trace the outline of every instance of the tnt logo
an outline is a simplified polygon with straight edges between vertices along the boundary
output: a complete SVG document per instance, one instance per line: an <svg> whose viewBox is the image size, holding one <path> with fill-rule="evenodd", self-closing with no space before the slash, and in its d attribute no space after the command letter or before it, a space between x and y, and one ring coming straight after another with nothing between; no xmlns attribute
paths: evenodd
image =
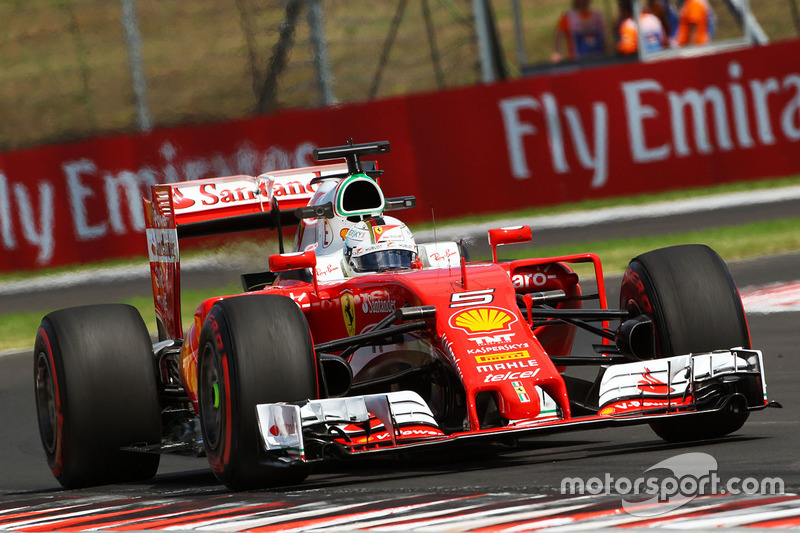
<svg viewBox="0 0 800 533"><path fill-rule="evenodd" d="M510 343L511 338L513 338L515 334L500 334L502 335L485 336L473 337L469 337L469 340L476 342L477 346L482 346L496 344L506 343Z"/></svg>

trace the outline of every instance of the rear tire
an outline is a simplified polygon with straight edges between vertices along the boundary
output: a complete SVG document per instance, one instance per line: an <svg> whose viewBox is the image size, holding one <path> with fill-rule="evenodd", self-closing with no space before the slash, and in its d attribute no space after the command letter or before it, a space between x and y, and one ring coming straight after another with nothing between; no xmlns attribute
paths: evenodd
<svg viewBox="0 0 800 533"><path fill-rule="evenodd" d="M198 372L198 401L205 448L209 463L218 479L231 489L239 490L300 483L309 474L309 466L304 463L284 467L261 463L263 453L256 412L256 404L301 401L318 397L317 363L308 324L303 313L293 300L280 295L246 295L220 301L215 304L205 321L200 334Z"/></svg>
<svg viewBox="0 0 800 533"><path fill-rule="evenodd" d="M726 264L714 250L704 245L681 245L651 251L634 258L625 273L620 294L620 308L634 308L653 319L655 341L655 357L659 358L696 352L704 352L737 347L750 348L750 336L740 296ZM693 416L686 420L666 420L649 424L658 436L670 443L721 437L740 429L750 413L733 404L727 412Z"/></svg>
<svg viewBox="0 0 800 533"><path fill-rule="evenodd" d="M131 306L113 304L78 307L52 312L43 318L35 341L34 358L35 395L41 439L51 471L63 487L76 488L109 483L146 480L155 476L161 456L155 454L120 451L123 446L138 444L159 444L161 439L160 405L150 337L138 311Z"/></svg>

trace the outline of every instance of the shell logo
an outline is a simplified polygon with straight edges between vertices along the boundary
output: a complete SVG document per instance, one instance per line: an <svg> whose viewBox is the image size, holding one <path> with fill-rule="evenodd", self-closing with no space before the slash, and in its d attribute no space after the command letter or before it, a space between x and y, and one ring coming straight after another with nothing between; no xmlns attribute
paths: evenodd
<svg viewBox="0 0 800 533"><path fill-rule="evenodd" d="M480 307L478 308L473 308L458 312L450 318L450 325L463 330L470 334L509 330L511 325L518 320L513 315L502 309L489 307Z"/></svg>

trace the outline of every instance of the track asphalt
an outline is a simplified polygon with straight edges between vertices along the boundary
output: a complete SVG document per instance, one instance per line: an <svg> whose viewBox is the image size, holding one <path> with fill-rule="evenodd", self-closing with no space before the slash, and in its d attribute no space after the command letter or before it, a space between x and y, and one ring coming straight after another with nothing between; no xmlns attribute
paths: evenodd
<svg viewBox="0 0 800 533"><path fill-rule="evenodd" d="M105 527L109 528L232 531L252 530L339 531L367 530L404 531L416 528L438 531L446 528L523 531L533 527L581 527L593 530L611 526L704 528L747 525L770 527L800 524L800 470L797 448L800 438L798 328L800 313L792 304L764 309L765 303L790 302L800 278L800 252L731 263L731 271L745 299L754 346L764 352L769 396L785 406L754 413L742 430L726 438L680 446L663 443L645 426L557 434L521 440L516 447L493 446L488 449L469 449L443 455L357 461L320 467L302 486L246 493L228 493L212 476L204 459L166 456L153 482L67 491L61 490L47 468L38 435L32 383L31 353L7 354L0 358L0 417L6 430L0 444L0 530L35 531ZM624 494L568 495L561 490L565 478L632 480L646 476L652 466L688 453L707 454L717 463L716 473L723 481L781 479L781 494L744 496L709 492L648 507L642 502L636 510L627 505ZM662 216L595 221L581 226L546 228L535 220L504 221L496 225L532 224L536 240L594 239L598 235L674 232L681 228L731 224L800 214L799 198L745 205L739 199L724 207ZM47 302L70 305L149 291L149 279L125 276L72 285L58 283L45 289L14 292L6 285L0 288L3 305L20 310ZM186 270L186 283L220 282L220 276L238 277L227 265ZM609 301L616 301L618 278L608 279ZM445 229L438 229L437 239L447 239ZM579 336L578 349L591 341Z"/></svg>

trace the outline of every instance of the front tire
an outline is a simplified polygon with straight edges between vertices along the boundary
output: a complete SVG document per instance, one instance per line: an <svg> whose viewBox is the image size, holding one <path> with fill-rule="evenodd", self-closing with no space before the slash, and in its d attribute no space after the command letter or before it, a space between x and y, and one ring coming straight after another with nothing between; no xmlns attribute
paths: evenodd
<svg viewBox="0 0 800 533"><path fill-rule="evenodd" d="M160 409L154 362L149 334L137 310L131 306L114 304L78 307L52 312L42 320L35 342L34 357L35 394L40 434L50 469L61 485L69 489L109 483L146 480L155 476L161 456L155 454L121 451L120 447L137 444L158 444L161 439Z"/></svg>
<svg viewBox="0 0 800 533"><path fill-rule="evenodd" d="M248 295L218 301L205 320L200 334L198 372L198 400L206 454L212 469L219 480L231 489L238 490L299 483L308 475L309 469L306 463L279 466L262 462L263 454L256 413L256 404L299 401L318 398L317 363L307 321L303 313L293 300L280 295Z"/></svg>
<svg viewBox="0 0 800 533"><path fill-rule="evenodd" d="M634 258L630 263L624 275L620 295L620 307L637 310L651 318L654 327L655 349L653 356L657 358L738 347L750 348L751 344L746 318L740 296L726 264L714 250L704 245L681 245L651 251ZM749 416L748 411L733 403L727 411L694 416L686 420L665 420L649 424L657 435L670 443L721 437L740 429Z"/></svg>

